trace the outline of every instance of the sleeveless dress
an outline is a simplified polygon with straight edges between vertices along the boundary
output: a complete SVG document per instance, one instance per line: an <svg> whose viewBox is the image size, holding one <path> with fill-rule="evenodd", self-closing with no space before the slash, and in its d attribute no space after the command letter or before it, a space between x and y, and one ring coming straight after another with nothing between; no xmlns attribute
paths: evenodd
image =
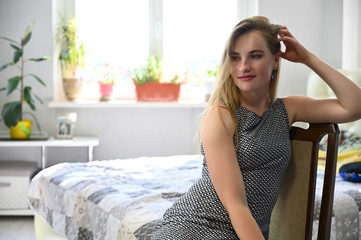
<svg viewBox="0 0 361 240"><path fill-rule="evenodd" d="M238 135L238 147L236 151L239 165L243 176L248 204L251 212L261 230L264 237L268 240L270 219L272 211L277 199L282 177L291 157L291 147L289 135L289 122L287 113L282 99L278 98L271 105L261 116L241 106L237 108L235 114L237 119ZM162 222L155 231L151 240L226 240L239 239L234 230L228 214L219 199L210 178L206 161L204 156L202 172L202 178L195 183L189 190L164 213ZM203 146L201 146L202 155L204 155Z"/></svg>

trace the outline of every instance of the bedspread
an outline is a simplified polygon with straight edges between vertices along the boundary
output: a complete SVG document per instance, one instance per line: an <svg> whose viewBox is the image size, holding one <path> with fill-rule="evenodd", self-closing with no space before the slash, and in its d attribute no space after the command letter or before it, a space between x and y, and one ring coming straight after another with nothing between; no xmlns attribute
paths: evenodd
<svg viewBox="0 0 361 240"><path fill-rule="evenodd" d="M345 181L338 175L336 175L335 183L334 198L332 217L331 234L331 239L344 240L352 240L361 239L360 228L361 230L361 183L354 183ZM323 181L323 171L318 170L316 194L314 214L313 233L312 239L317 240L317 232L319 215L320 213L321 196Z"/></svg>
<svg viewBox="0 0 361 240"><path fill-rule="evenodd" d="M45 169L34 178L30 184L28 196L30 205L43 220L50 225L52 229L70 239L147 239L165 210L201 176L201 158L197 156L181 156L150 158L142 158L123 160L95 161L87 163L62 163Z"/></svg>
<svg viewBox="0 0 361 240"><path fill-rule="evenodd" d="M197 155L188 155L184 156L154 157L119 160L95 161L87 163L61 163L43 170L31 181L28 194L30 206L54 231L65 236L69 239L126 239L137 240L148 239L167 208L190 188L189 187L201 177L202 157ZM334 205L331 234L333 239L359 239L359 232L360 226L359 215L361 204L361 185L343 181L338 175L336 181ZM316 195L314 229L317 225L322 187L322 172L319 172L317 191ZM316 235L312 237L316 239Z"/></svg>

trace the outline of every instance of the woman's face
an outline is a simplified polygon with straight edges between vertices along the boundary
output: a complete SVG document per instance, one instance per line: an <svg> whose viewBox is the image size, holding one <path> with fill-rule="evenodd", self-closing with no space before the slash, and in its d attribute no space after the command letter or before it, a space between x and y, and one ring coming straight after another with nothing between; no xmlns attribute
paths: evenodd
<svg viewBox="0 0 361 240"><path fill-rule="evenodd" d="M268 93L273 70L278 69L278 56L272 54L269 49L266 41L259 31L251 31L240 36L235 42L231 57L232 61L232 78L236 85L242 92L247 93L247 92L263 94L266 92Z"/></svg>

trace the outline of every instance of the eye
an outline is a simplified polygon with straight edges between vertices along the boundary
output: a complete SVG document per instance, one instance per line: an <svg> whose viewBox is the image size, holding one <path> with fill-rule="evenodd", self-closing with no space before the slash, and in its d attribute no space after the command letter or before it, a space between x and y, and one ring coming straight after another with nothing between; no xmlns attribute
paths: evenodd
<svg viewBox="0 0 361 240"><path fill-rule="evenodd" d="M241 58L235 55L233 56L231 56L231 60L234 61L239 61L240 59Z"/></svg>
<svg viewBox="0 0 361 240"><path fill-rule="evenodd" d="M253 59L259 59L263 56L260 54L252 54L251 57Z"/></svg>

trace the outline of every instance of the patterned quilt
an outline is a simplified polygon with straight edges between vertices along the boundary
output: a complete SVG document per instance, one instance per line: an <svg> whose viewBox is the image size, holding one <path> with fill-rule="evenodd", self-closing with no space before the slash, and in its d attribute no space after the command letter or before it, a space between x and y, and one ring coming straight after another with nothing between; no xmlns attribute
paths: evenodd
<svg viewBox="0 0 361 240"><path fill-rule="evenodd" d="M201 167L202 161L199 155L191 156L180 156L118 160L96 161L85 163L62 163L45 169L32 179L30 185L28 195L31 208L56 232L71 240L80 239L148 239L163 213L178 198L201 176Z"/></svg>
<svg viewBox="0 0 361 240"><path fill-rule="evenodd" d="M202 158L197 155L143 158L119 160L96 161L85 163L62 163L45 169L32 179L29 189L28 197L31 208L55 231L71 240L80 239L126 239L137 240L148 239L161 218L164 211L177 199L188 190L191 185L201 176ZM360 239L360 231L361 185L344 181L337 175L332 226L332 239ZM319 172L318 184L314 226L317 227L321 194L322 172Z"/></svg>

